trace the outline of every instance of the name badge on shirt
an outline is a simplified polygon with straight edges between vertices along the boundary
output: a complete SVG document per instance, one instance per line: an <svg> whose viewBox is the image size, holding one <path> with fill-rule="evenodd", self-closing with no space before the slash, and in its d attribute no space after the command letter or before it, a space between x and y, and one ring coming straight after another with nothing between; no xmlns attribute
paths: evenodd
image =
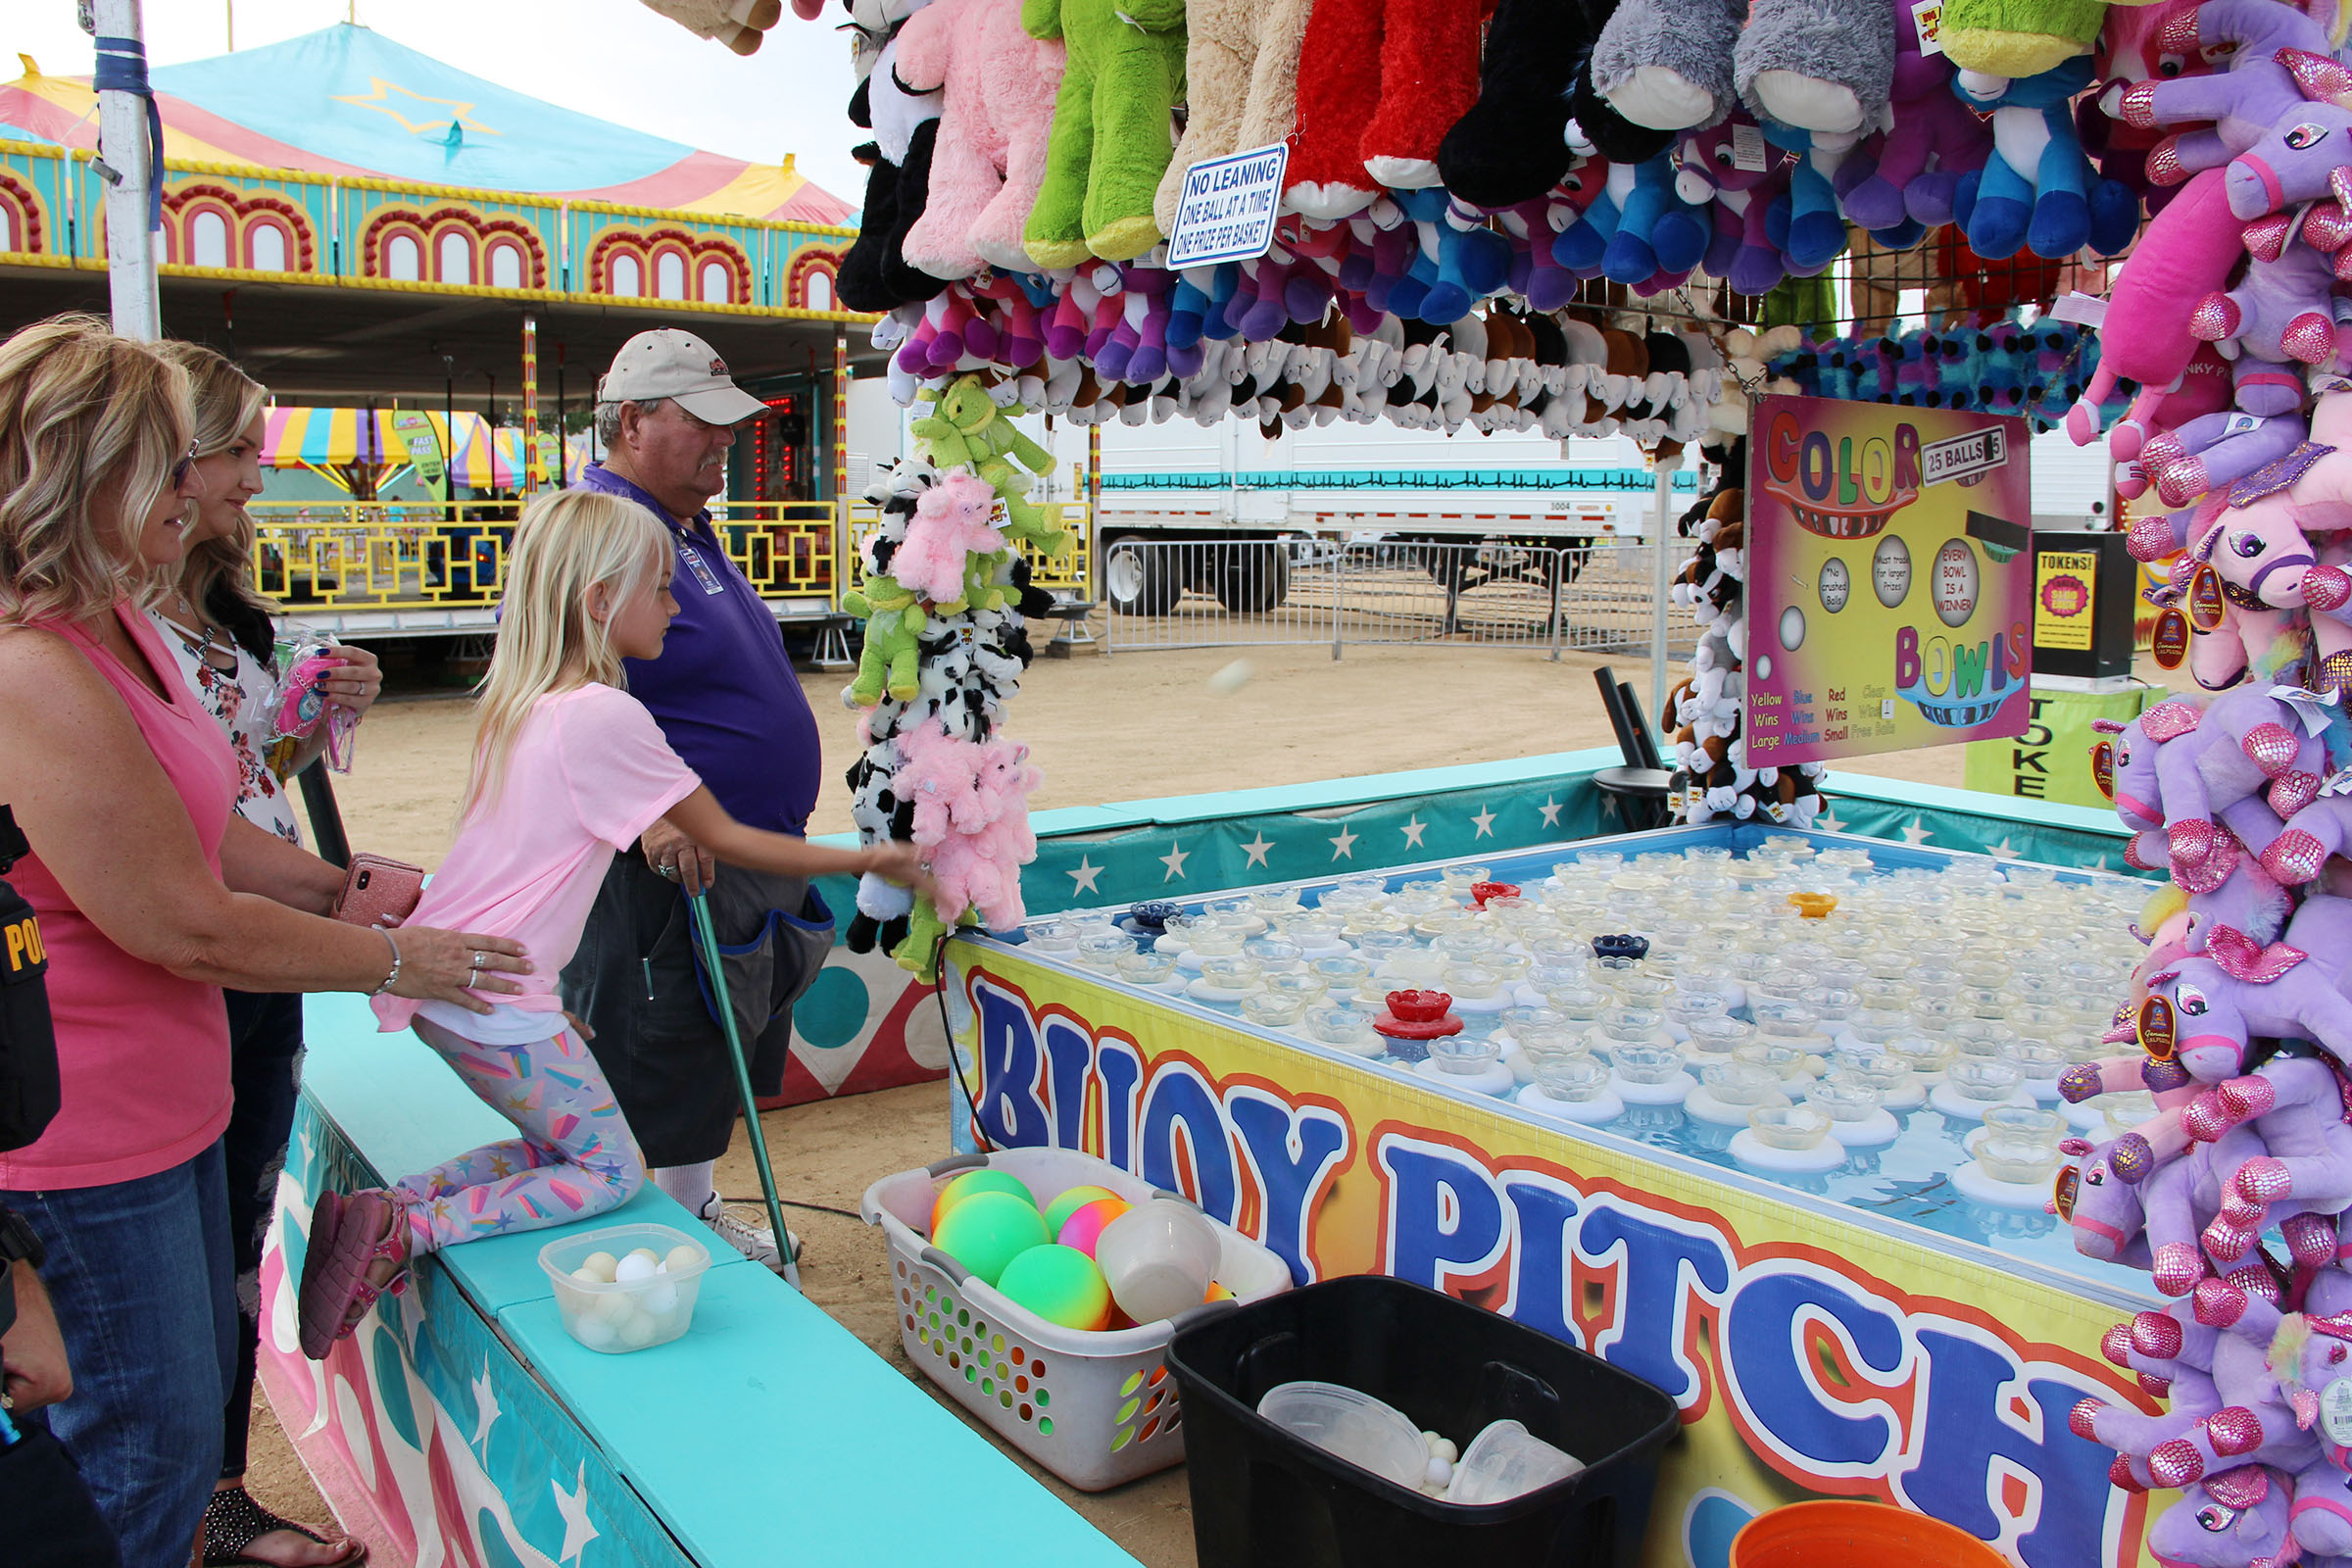
<svg viewBox="0 0 2352 1568"><path fill-rule="evenodd" d="M694 546L681 544L679 548L680 557L707 595L716 595L724 592L724 585Z"/></svg>

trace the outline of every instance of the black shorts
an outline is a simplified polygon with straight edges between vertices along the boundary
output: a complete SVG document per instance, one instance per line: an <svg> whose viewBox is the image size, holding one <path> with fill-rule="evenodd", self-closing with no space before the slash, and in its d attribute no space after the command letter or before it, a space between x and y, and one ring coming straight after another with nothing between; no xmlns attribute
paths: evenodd
<svg viewBox="0 0 2352 1568"><path fill-rule="evenodd" d="M717 1159L728 1148L741 1103L725 1038L697 960L688 900L678 885L657 874L634 849L617 857L599 890L577 951L559 981L564 1004L595 1032L588 1042L651 1168L664 1168ZM730 991L757 1096L780 1093L792 1029L791 1006L813 981L832 941L832 917L805 881L721 865L710 896L713 926L727 965Z"/></svg>

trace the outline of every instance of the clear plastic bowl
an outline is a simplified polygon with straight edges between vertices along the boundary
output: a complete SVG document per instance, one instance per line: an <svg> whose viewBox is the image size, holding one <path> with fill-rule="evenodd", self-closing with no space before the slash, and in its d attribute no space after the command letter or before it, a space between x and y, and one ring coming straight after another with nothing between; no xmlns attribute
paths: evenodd
<svg viewBox="0 0 2352 1568"><path fill-rule="evenodd" d="M1484 1073L1499 1061L1500 1044L1490 1038L1458 1034L1433 1040L1428 1043L1430 1059L1436 1061L1443 1072L1455 1075L1474 1076Z"/></svg>
<svg viewBox="0 0 2352 1568"><path fill-rule="evenodd" d="M1546 1054L1535 1056L1533 1068L1536 1083L1552 1099L1573 1102L1587 1102L1598 1100L1609 1089L1610 1068L1597 1058L1588 1053L1575 1054Z"/></svg>
<svg viewBox="0 0 2352 1568"><path fill-rule="evenodd" d="M1693 1017L1688 1020L1690 1054L1697 1060L1730 1060L1738 1050L1755 1039L1754 1027L1747 1021L1726 1015L1714 1017Z"/></svg>
<svg viewBox="0 0 2352 1568"><path fill-rule="evenodd" d="M582 1347L605 1353L623 1353L673 1341L689 1331L701 1280L710 1264L704 1243L666 1226L634 1224L567 1234L542 1246L537 1258L550 1279L563 1326ZM650 1250L664 1263L677 1248L693 1249L698 1260L687 1266L629 1282L590 1283L572 1277L590 1256L601 1251L620 1260L639 1249Z"/></svg>
<svg viewBox="0 0 2352 1568"><path fill-rule="evenodd" d="M1162 985L1174 976L1177 966L1174 957L1166 953L1135 951L1118 956L1115 967L1121 979L1131 984L1148 987Z"/></svg>
<svg viewBox="0 0 2352 1568"><path fill-rule="evenodd" d="M1240 1011L1245 1020L1261 1027L1272 1028L1287 1028L1298 1023L1305 1009L1307 1003L1296 997L1278 995L1266 990L1257 990L1242 997L1239 1003Z"/></svg>
<svg viewBox="0 0 2352 1568"><path fill-rule="evenodd" d="M1356 955L1340 955L1311 959L1307 965L1308 973L1324 981L1329 993L1353 993L1370 985L1374 967L1367 958Z"/></svg>
<svg viewBox="0 0 2352 1568"><path fill-rule="evenodd" d="M1491 1423L1478 1434L1456 1463L1445 1498L1448 1504L1474 1506L1501 1503L1572 1476L1587 1468L1581 1460L1529 1434L1521 1422L1507 1419Z"/></svg>
<svg viewBox="0 0 2352 1568"><path fill-rule="evenodd" d="M2068 1124L2059 1112L2042 1107L2018 1104L2000 1104L1987 1107L1983 1119L1988 1137L2007 1137L2045 1144L2054 1150L2067 1134Z"/></svg>
<svg viewBox="0 0 2352 1568"><path fill-rule="evenodd" d="M1238 954L1203 956L1201 963L1201 979L1214 989L1240 994L1253 991L1257 986L1261 970L1256 960Z"/></svg>
<svg viewBox="0 0 2352 1568"><path fill-rule="evenodd" d="M2003 1060L1977 1056L1965 1056L1953 1061L1946 1070L1947 1083L1964 1099L1984 1103L2003 1102L2015 1096L2024 1077L2017 1067Z"/></svg>
<svg viewBox="0 0 2352 1568"><path fill-rule="evenodd" d="M1818 1147L1830 1134L1831 1118L1824 1110L1808 1102L1804 1103L1757 1106L1749 1112L1748 1127L1757 1139L1771 1149L1800 1152Z"/></svg>
<svg viewBox="0 0 2352 1568"><path fill-rule="evenodd" d="M1708 1061L1701 1069L1702 1082L1710 1094L1725 1104L1754 1106L1785 1102L1780 1075L1767 1066L1746 1060Z"/></svg>
<svg viewBox="0 0 2352 1568"><path fill-rule="evenodd" d="M1258 1413L1301 1441L1417 1494L1430 1464L1430 1451L1418 1427L1388 1403L1333 1382L1277 1382L1258 1402Z"/></svg>
<svg viewBox="0 0 2352 1568"><path fill-rule="evenodd" d="M1320 1004L1330 989L1323 977L1304 969L1295 971L1270 973L1261 977L1261 987L1265 994L1297 1000L1302 1006Z"/></svg>
<svg viewBox="0 0 2352 1568"><path fill-rule="evenodd" d="M1857 1123L1868 1120L1882 1107L1883 1092L1867 1078L1851 1070L1841 1070L1812 1084L1806 1092L1807 1101L1836 1121Z"/></svg>
<svg viewBox="0 0 2352 1568"><path fill-rule="evenodd" d="M2034 1140L2006 1135L1992 1135L1976 1144L1975 1158L1984 1173L1997 1181L2035 1186L2047 1185L2064 1157L2055 1147Z"/></svg>
<svg viewBox="0 0 2352 1568"><path fill-rule="evenodd" d="M1306 1008L1302 1021L1306 1033L1318 1042L1360 1055L1377 1056L1386 1054L1386 1041L1373 1027L1370 1015L1351 1006L1324 1005Z"/></svg>
<svg viewBox="0 0 2352 1568"><path fill-rule="evenodd" d="M1303 967L1303 949L1297 944L1272 938L1257 938L1245 943L1243 955L1255 959L1264 973L1272 973Z"/></svg>
<svg viewBox="0 0 2352 1568"><path fill-rule="evenodd" d="M1610 1054L1616 1072L1629 1083L1640 1085L1660 1085L1672 1081L1683 1069L1682 1054L1671 1046L1648 1044L1630 1044L1612 1048Z"/></svg>
<svg viewBox="0 0 2352 1568"><path fill-rule="evenodd" d="M1106 933L1095 932L1078 939L1075 955L1077 961L1086 968L1104 973L1116 972L1119 957L1137 952L1137 943L1132 936L1120 932Z"/></svg>

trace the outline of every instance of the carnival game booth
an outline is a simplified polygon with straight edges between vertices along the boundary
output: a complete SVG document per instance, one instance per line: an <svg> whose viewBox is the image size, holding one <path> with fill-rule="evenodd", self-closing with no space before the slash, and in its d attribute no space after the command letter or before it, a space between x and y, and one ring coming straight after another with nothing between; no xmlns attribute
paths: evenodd
<svg viewBox="0 0 2352 1568"><path fill-rule="evenodd" d="M2144 1272L2084 1256L2074 1236L2129 1190L2082 1190L2070 1222L2047 1209L2068 1137L2114 1138L2150 1107L2066 1100L2060 1083L2110 1054L2107 1013L2068 1000L2128 974L2137 946L2120 927L2150 891L2145 881L1826 833L1717 825L1629 835L1042 919L1013 937L963 936L951 945L946 987L962 1073L955 1132L961 1149L1082 1151L1193 1199L1284 1257L1298 1283L1374 1271L1432 1286L1581 1346L1674 1396L1684 1438L1667 1450L1642 1563L1723 1565L1734 1534L1754 1513L1812 1494L1885 1498L1948 1521L2034 1568L2147 1562L2159 1499L2110 1484L2112 1450L2068 1429L2083 1399L2152 1410L2148 1396L2100 1348L2118 1319L2164 1303Z"/></svg>

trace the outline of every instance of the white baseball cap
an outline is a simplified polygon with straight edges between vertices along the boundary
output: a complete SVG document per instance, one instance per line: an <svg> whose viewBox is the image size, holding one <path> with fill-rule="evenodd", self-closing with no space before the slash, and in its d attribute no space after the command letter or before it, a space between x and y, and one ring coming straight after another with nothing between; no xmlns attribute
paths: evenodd
<svg viewBox="0 0 2352 1568"><path fill-rule="evenodd" d="M680 328L661 328L638 333L623 344L597 388L598 403L674 401L692 416L713 425L732 425L766 411L766 405L738 387L731 379L724 360L703 339Z"/></svg>

